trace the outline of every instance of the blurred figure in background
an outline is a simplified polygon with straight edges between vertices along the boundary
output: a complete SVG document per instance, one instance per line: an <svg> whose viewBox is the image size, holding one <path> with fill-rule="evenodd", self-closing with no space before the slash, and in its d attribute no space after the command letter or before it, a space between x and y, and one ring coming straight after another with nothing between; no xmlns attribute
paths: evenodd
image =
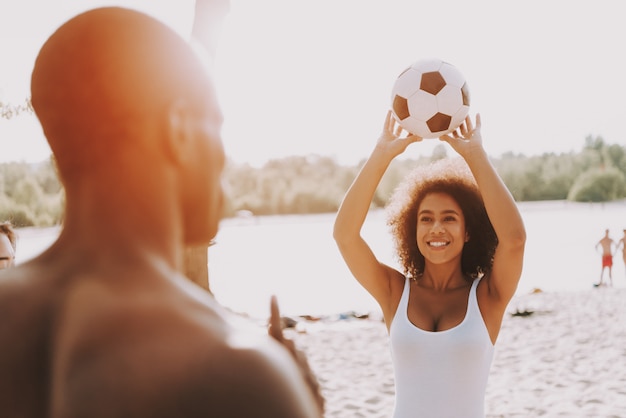
<svg viewBox="0 0 626 418"><path fill-rule="evenodd" d="M5 269L13 266L15 261L15 257L17 245L17 236L10 221L6 221L1 223L0 224L0 269Z"/></svg>
<svg viewBox="0 0 626 418"><path fill-rule="evenodd" d="M622 256L624 264L625 269L626 271L626 229L623 230L623 235L622 237L618 242L616 250L616 255L621 249L622 253Z"/></svg>

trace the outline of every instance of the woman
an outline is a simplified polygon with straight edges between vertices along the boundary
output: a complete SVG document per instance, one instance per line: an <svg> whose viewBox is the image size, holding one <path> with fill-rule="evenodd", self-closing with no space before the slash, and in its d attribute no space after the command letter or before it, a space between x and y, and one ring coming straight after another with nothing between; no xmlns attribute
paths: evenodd
<svg viewBox="0 0 626 418"><path fill-rule="evenodd" d="M461 170L455 164L445 161L413 173L395 193L390 203L390 221L402 272L378 261L360 233L377 186L391 161L411 144L422 139L413 135L401 137L402 130L388 111L382 134L374 150L348 191L336 217L334 236L343 257L353 275L380 305L389 334L395 374L396 395L394 417L484 417L484 395L494 347L506 308L516 290L522 270L525 236L524 225L514 200L490 162L482 144L480 115L476 115L475 128L470 117L452 134L442 137L465 161Z"/></svg>

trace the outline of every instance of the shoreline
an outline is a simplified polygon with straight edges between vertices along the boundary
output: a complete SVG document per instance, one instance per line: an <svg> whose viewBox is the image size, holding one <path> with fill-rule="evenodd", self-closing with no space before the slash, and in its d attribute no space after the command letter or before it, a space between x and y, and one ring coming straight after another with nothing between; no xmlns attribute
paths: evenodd
<svg viewBox="0 0 626 418"><path fill-rule="evenodd" d="M266 318L269 313L269 300L272 295L277 296L282 313L290 316L309 315L321 316L377 313L379 308L371 296L353 278L340 255L332 238L333 213L328 214L230 218L223 221L216 239L218 244L209 248L209 266L210 286L219 303L235 312L244 313L255 318ZM594 246L608 226L613 232L613 238L618 239L625 222L626 199L602 204L560 201L518 202L526 226L528 239L524 259L524 267L516 295L518 300L536 288L548 292L576 292L589 290L600 278L601 256ZM371 210L363 230L364 236L381 262L397 268L397 262L383 210ZM60 227L43 228L20 228L16 262L20 263L44 251L57 237ZM615 288L626 288L626 265L622 262L621 255L615 255L613 273Z"/></svg>

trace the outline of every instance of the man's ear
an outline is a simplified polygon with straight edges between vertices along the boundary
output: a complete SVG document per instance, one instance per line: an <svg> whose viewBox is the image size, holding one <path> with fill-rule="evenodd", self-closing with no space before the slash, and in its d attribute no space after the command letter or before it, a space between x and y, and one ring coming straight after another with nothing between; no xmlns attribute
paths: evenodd
<svg viewBox="0 0 626 418"><path fill-rule="evenodd" d="M164 140L165 151L169 159L175 164L182 164L188 158L187 153L189 152L188 148L193 136L193 128L194 124L192 118L189 106L184 100L179 99L173 102L167 108L166 133Z"/></svg>

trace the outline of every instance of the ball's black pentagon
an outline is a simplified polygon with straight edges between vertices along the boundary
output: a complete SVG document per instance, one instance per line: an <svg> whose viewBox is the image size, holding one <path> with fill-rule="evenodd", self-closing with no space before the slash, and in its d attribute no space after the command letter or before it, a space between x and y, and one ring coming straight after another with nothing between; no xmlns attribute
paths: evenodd
<svg viewBox="0 0 626 418"><path fill-rule="evenodd" d="M447 130L450 126L452 118L451 116L441 113L437 113L425 122L426 123L431 132L439 132Z"/></svg>
<svg viewBox="0 0 626 418"><path fill-rule="evenodd" d="M469 88L467 84L468 83L464 83L461 89L462 97L463 101L463 105L470 107L470 97Z"/></svg>
<svg viewBox="0 0 626 418"><path fill-rule="evenodd" d="M400 120L404 120L410 116L407 99L398 95L395 95L392 106L395 114Z"/></svg>
<svg viewBox="0 0 626 418"><path fill-rule="evenodd" d="M429 72L423 73L421 78L420 85L420 89L431 94L435 95L445 87L446 82L442 75L437 71Z"/></svg>

